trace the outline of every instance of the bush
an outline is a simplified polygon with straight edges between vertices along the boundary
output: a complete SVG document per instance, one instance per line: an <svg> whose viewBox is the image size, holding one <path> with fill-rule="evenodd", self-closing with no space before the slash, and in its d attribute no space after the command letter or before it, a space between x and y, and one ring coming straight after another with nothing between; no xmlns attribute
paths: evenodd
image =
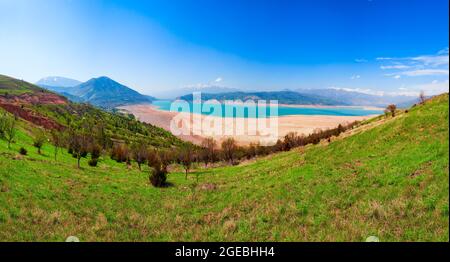
<svg viewBox="0 0 450 262"><path fill-rule="evenodd" d="M94 159L90 159L88 162L88 165L92 167L96 167L98 162L98 161L95 157Z"/></svg>
<svg viewBox="0 0 450 262"><path fill-rule="evenodd" d="M91 158L94 159L98 159L100 157L101 153L101 147L97 144L95 144L91 146Z"/></svg>
<svg viewBox="0 0 450 262"><path fill-rule="evenodd" d="M126 162L129 158L129 153L128 146L124 144L120 144L122 145L115 145L112 150L111 153L111 159L112 159L120 163L122 162Z"/></svg>
<svg viewBox="0 0 450 262"><path fill-rule="evenodd" d="M27 150L25 148L21 147L19 150L19 153L22 155L27 155Z"/></svg>
<svg viewBox="0 0 450 262"><path fill-rule="evenodd" d="M150 183L155 187L164 187L166 184L167 174L165 170L161 170L153 169L150 176L149 177Z"/></svg>

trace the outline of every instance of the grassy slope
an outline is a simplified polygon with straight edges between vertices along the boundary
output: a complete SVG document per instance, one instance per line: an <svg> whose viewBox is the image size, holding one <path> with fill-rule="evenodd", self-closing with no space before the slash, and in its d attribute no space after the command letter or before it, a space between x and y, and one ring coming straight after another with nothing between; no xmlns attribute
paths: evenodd
<svg viewBox="0 0 450 262"><path fill-rule="evenodd" d="M0 74L0 95L5 95L3 94L7 93L11 95L19 95L25 93L30 93L44 90L24 81L16 79L6 76Z"/></svg>
<svg viewBox="0 0 450 262"><path fill-rule="evenodd" d="M76 161L67 154L60 155L60 161L55 163L51 156L52 148L47 145L44 149L46 156L39 156L24 132L11 152L7 150L4 141L0 141L0 240L26 240L63 241L68 235L76 235L83 241L103 241L210 240L341 241L363 241L368 235L376 235L383 241L449 241L449 235L448 112L448 94L375 127L344 139L339 139L328 145L318 145L279 154L238 166L195 171L199 178L199 185L195 187L195 174L186 182L182 173L169 174L169 179L176 186L163 189L152 188L148 183L148 170L139 173L136 168L130 170L109 160L103 160L98 168L90 168L83 162L84 170L75 170ZM24 160L12 160L20 146L26 146L30 153ZM207 183L214 183L219 188L209 191L201 188Z"/></svg>
<svg viewBox="0 0 450 262"><path fill-rule="evenodd" d="M169 132L161 128L152 125L139 122L134 118L130 118L130 116L121 114L116 114L102 110L86 104L70 103L64 105L44 104L31 105L26 103L21 105L26 109L30 110L38 115L46 117L64 126L68 126L68 123L74 123L79 122L84 118L102 122L105 126L105 132L108 137L118 140L131 142L139 140L145 139L148 144L155 147L164 148L168 148L174 146L178 147L187 144L176 137ZM57 98L57 94L27 82L0 74L0 96L9 95L9 98L27 93L53 93Z"/></svg>

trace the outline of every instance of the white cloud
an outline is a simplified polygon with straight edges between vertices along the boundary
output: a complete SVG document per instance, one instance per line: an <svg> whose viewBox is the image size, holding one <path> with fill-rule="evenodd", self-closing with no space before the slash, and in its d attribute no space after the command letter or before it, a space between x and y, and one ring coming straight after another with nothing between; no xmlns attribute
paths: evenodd
<svg viewBox="0 0 450 262"><path fill-rule="evenodd" d="M223 80L223 78L222 77L218 77L215 81L217 83L224 81Z"/></svg>
<svg viewBox="0 0 450 262"><path fill-rule="evenodd" d="M393 65L381 66L379 67L383 70L396 69L407 69L411 67L412 66L409 66L400 64L398 65Z"/></svg>
<svg viewBox="0 0 450 262"><path fill-rule="evenodd" d="M395 58L389 57L380 57L376 59L382 62L382 60L389 64L380 65L380 69L385 70L404 70L399 72L388 74L384 76L393 77L398 80L401 76L418 77L423 76L449 76L449 55L448 57L449 51L448 47L447 47L432 55L423 55L412 57Z"/></svg>
<svg viewBox="0 0 450 262"><path fill-rule="evenodd" d="M440 81L434 80L432 82L413 86L411 88L419 91L417 92L424 91L426 95L435 95L440 94L445 92L449 92L449 80Z"/></svg>
<svg viewBox="0 0 450 262"><path fill-rule="evenodd" d="M427 66L430 66L435 67L440 66L449 65L449 56L447 55L434 55L430 56L420 56L411 58L411 60L420 62Z"/></svg>
<svg viewBox="0 0 450 262"><path fill-rule="evenodd" d="M449 75L449 70L441 69L418 69L420 70L415 70L402 72L400 73L401 75L412 76L420 76L439 75Z"/></svg>
<svg viewBox="0 0 450 262"><path fill-rule="evenodd" d="M355 62L358 63L365 63L369 61L366 59L361 58L359 59L355 59Z"/></svg>
<svg viewBox="0 0 450 262"><path fill-rule="evenodd" d="M392 60L395 58L387 57L379 57L375 59L379 61L384 60Z"/></svg>
<svg viewBox="0 0 450 262"><path fill-rule="evenodd" d="M438 52L438 55L449 55L449 47L447 47L443 49Z"/></svg>
<svg viewBox="0 0 450 262"><path fill-rule="evenodd" d="M355 79L359 79L362 77L359 75L354 75L350 77L350 79L355 80Z"/></svg>

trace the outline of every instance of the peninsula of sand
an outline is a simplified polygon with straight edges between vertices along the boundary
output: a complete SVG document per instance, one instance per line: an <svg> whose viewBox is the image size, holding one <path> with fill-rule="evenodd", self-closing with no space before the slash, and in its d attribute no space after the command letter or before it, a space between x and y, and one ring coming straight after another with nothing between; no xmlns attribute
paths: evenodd
<svg viewBox="0 0 450 262"><path fill-rule="evenodd" d="M129 105L118 108L132 114L139 120L162 128L173 133L171 129L171 121L176 117L182 121L191 122L189 132L185 132L175 135L184 140L200 145L204 138L209 137L213 137L218 143L231 136L223 134L208 134L208 127L196 124L192 114L175 112L160 110L151 105ZM373 115L363 116L343 116L321 115L292 115L290 116L280 116L276 117L277 123L276 138L281 138L290 132L307 135L313 132L317 129L327 129L336 127L340 124L344 124L356 121L361 121L373 117ZM251 143L257 143L265 140L258 132L250 134L243 132L245 134L237 134L231 135L240 145L247 145ZM234 122L244 120L246 129L255 123L250 119L234 119ZM203 115L197 115L196 119L200 119L203 121L206 117L210 118L219 118L222 122L223 118ZM200 126L200 130L194 130Z"/></svg>

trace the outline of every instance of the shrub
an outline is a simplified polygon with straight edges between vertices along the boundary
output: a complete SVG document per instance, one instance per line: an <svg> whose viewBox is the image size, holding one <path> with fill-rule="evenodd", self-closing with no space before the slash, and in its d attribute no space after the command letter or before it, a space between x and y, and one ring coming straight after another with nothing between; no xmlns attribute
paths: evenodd
<svg viewBox="0 0 450 262"><path fill-rule="evenodd" d="M165 170L162 170L152 169L151 174L149 177L150 183L155 187L164 187L166 184L167 174Z"/></svg>
<svg viewBox="0 0 450 262"><path fill-rule="evenodd" d="M91 146L91 158L94 159L98 159L100 157L101 153L101 147L97 144L95 144Z"/></svg>
<svg viewBox="0 0 450 262"><path fill-rule="evenodd" d="M392 117L395 117L396 109L397 109L396 105L392 104L390 105L388 105L386 109L387 111L391 113Z"/></svg>
<svg viewBox="0 0 450 262"><path fill-rule="evenodd" d="M136 162L138 165L139 170L141 170L141 165L144 164L148 157L148 151L147 146L144 141L140 141L137 143L133 144L132 148L131 149L131 153L133 158Z"/></svg>
<svg viewBox="0 0 450 262"><path fill-rule="evenodd" d="M112 150L111 153L111 159L112 159L120 163L122 162L126 162L129 159L128 154L129 156L129 151L127 145L123 144L119 145L115 145Z"/></svg>
<svg viewBox="0 0 450 262"><path fill-rule="evenodd" d="M231 164L233 164L235 160L235 157L237 149L238 148L236 142L233 138L228 138L222 142L222 151L224 159L225 160L229 162Z"/></svg>
<svg viewBox="0 0 450 262"><path fill-rule="evenodd" d="M88 165L92 167L96 167L98 162L99 161L95 158L92 158L94 159L90 159L88 162Z"/></svg>
<svg viewBox="0 0 450 262"><path fill-rule="evenodd" d="M27 150L25 148L21 147L19 150L19 153L22 155L27 155Z"/></svg>

